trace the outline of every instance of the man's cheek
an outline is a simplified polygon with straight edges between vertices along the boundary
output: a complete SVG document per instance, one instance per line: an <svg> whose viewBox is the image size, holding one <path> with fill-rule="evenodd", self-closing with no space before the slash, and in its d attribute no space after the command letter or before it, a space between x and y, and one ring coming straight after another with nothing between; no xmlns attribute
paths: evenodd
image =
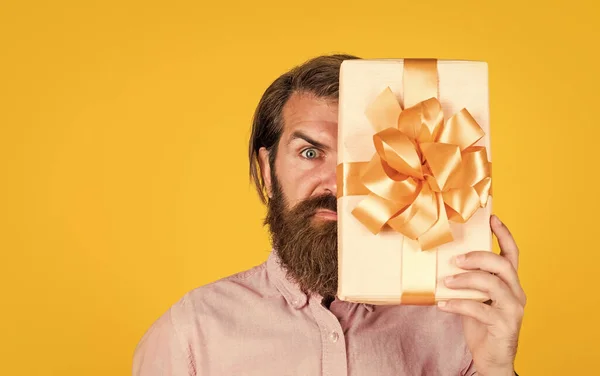
<svg viewBox="0 0 600 376"><path fill-rule="evenodd" d="M287 189L284 188L283 193L291 207L295 207L297 204L310 197L310 190L308 189L306 184L304 184L300 181L292 181L285 185Z"/></svg>
<svg viewBox="0 0 600 376"><path fill-rule="evenodd" d="M320 182L319 178L312 174L306 174L300 178L297 182L296 189L296 193L299 198L303 200L309 199L314 196L315 196L319 186Z"/></svg>

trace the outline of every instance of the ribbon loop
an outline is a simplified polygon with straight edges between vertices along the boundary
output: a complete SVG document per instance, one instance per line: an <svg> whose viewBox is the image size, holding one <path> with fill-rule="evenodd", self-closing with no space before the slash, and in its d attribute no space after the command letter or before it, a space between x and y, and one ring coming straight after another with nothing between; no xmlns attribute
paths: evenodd
<svg viewBox="0 0 600 376"><path fill-rule="evenodd" d="M401 112L398 117L397 126L398 130L407 135L411 140L415 140L420 143L425 142L434 142L441 130L444 119L441 105L436 98L430 98L411 107Z"/></svg>
<svg viewBox="0 0 600 376"><path fill-rule="evenodd" d="M430 170L435 179L437 191L444 191L448 190L447 186L450 179L453 175L457 174L460 170L462 160L460 151L458 146L449 144L437 143L425 143L420 145Z"/></svg>
<svg viewBox="0 0 600 376"><path fill-rule="evenodd" d="M406 201L413 197L417 190L418 184L416 180L411 177L399 173L390 167L376 155L375 155L366 168L362 176L362 183L369 191L389 201Z"/></svg>
<svg viewBox="0 0 600 376"><path fill-rule="evenodd" d="M413 176L422 179L423 175L421 165L421 161L415 145L408 137L397 129L393 128L389 128L374 135L373 139L376 150L380 158L384 161L393 169L399 173L404 175Z"/></svg>
<svg viewBox="0 0 600 376"><path fill-rule="evenodd" d="M485 134L479 125L466 109L462 109L461 111L449 118L443 127L438 139L437 142L452 144L459 146L461 151L474 144L485 135Z"/></svg>
<svg viewBox="0 0 600 376"><path fill-rule="evenodd" d="M397 126L398 117L402 110L395 95L389 87L382 91L371 105L367 109L365 113L376 132L384 130L388 128L392 128Z"/></svg>

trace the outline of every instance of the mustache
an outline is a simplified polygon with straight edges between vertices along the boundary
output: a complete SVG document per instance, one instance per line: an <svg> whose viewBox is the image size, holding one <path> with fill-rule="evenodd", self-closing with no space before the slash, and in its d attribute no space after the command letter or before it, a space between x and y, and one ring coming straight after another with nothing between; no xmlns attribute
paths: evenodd
<svg viewBox="0 0 600 376"><path fill-rule="evenodd" d="M314 214L317 210L322 209L326 209L337 213L337 199L334 195L330 194L323 194L318 196L317 196L304 200L296 205L296 207L292 210L296 216L297 215L304 217L308 217Z"/></svg>

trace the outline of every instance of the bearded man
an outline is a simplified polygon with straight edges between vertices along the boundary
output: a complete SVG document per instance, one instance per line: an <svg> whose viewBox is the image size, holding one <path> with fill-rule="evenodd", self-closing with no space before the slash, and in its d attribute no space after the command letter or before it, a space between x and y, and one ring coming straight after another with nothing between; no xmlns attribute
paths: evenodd
<svg viewBox="0 0 600 376"><path fill-rule="evenodd" d="M255 112L249 144L250 174L268 211L265 221L270 230L273 248L267 261L258 266L191 291L159 318L146 333L135 350L133 376L180 376L245 375L268 376L299 375L305 376L388 375L471 375L506 376L515 374L513 367L526 297L517 276L518 248L507 227L493 215L490 225L500 244L501 254L474 251L455 261L465 272L445 282L449 287L474 289L486 292L491 298L490 302L450 301L440 306L376 306L337 300L337 251L336 166L339 71L343 60L357 58L349 55L332 55L314 58L280 76L266 90Z"/></svg>

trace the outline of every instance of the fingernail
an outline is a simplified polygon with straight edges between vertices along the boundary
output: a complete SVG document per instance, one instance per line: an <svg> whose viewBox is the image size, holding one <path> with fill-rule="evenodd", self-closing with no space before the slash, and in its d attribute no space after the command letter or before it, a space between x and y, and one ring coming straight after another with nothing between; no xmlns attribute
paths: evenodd
<svg viewBox="0 0 600 376"><path fill-rule="evenodd" d="M466 258L467 257L463 254L461 255L457 255L455 258L455 263L458 264L463 264Z"/></svg>
<svg viewBox="0 0 600 376"><path fill-rule="evenodd" d="M454 279L454 276L449 276L444 278L444 283L447 284L451 284Z"/></svg>
<svg viewBox="0 0 600 376"><path fill-rule="evenodd" d="M499 225L498 226L502 224L502 223L498 217L499 216L493 215L493 219L491 220L493 220L495 225Z"/></svg>
<svg viewBox="0 0 600 376"><path fill-rule="evenodd" d="M437 303L438 307L443 308L447 306L447 302L445 301L440 301Z"/></svg>

